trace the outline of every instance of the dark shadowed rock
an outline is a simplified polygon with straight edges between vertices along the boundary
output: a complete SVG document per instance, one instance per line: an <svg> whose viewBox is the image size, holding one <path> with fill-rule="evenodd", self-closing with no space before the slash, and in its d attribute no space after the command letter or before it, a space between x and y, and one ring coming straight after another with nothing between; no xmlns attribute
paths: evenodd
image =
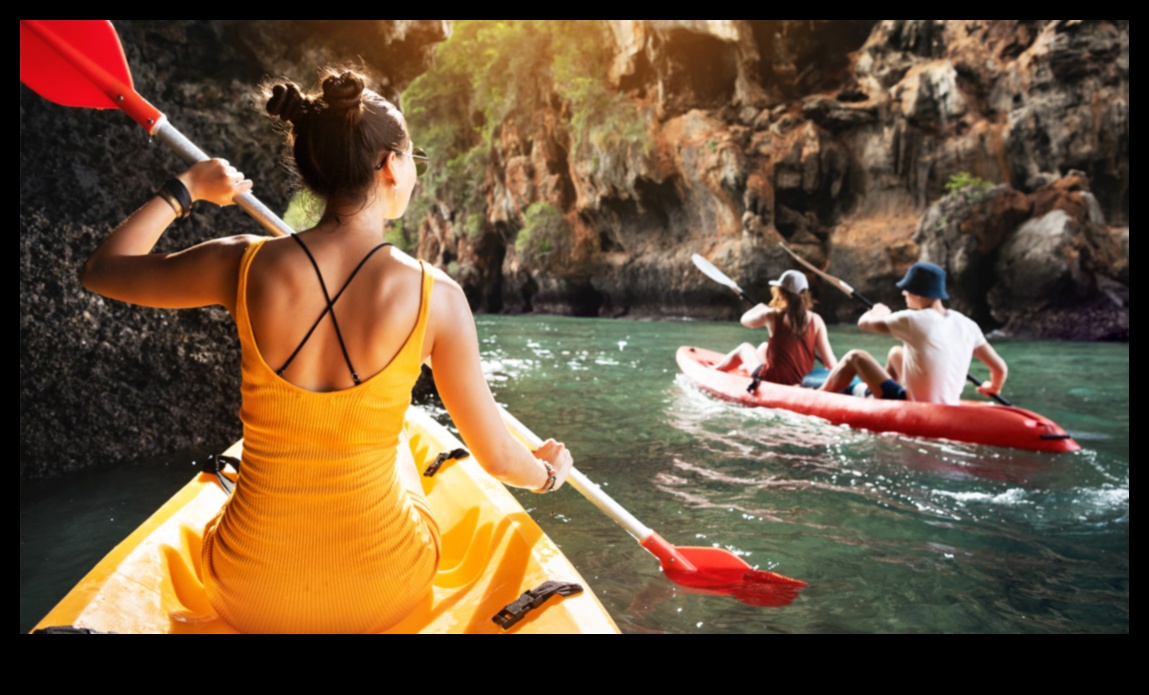
<svg viewBox="0 0 1149 695"><path fill-rule="evenodd" d="M1099 266L1091 260L1114 250L1103 247L1113 239L1087 232L1088 225L1072 218L1065 210L1056 209L1024 223L1003 245L994 266L995 281L987 299L995 316L1010 334L1051 338L1102 340L1129 340L1128 287L1097 271Z"/></svg>

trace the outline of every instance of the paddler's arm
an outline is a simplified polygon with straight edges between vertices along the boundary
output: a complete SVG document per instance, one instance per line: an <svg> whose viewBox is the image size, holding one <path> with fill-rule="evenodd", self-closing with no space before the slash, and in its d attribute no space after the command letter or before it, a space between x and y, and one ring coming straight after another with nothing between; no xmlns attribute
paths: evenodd
<svg viewBox="0 0 1149 695"><path fill-rule="evenodd" d="M760 328L766 326L770 323L770 318L776 311L765 304L760 303L745 312L740 319L741 324L748 328Z"/></svg>
<svg viewBox="0 0 1149 695"><path fill-rule="evenodd" d="M427 330L424 340L424 358L430 357L437 390L463 440L485 470L498 480L515 487L538 490L548 482L549 474L541 459L551 464L556 472L555 490L562 486L573 465L573 459L563 444L549 439L533 454L508 431L482 371L474 319L462 289L444 273L436 269Z"/></svg>
<svg viewBox="0 0 1149 695"><path fill-rule="evenodd" d="M885 334L890 334L890 329L885 319L890 316L892 312L888 306L882 303L877 303L859 318L858 322L858 326L861 330L874 333Z"/></svg>
<svg viewBox="0 0 1149 695"><path fill-rule="evenodd" d="M91 255L81 270L80 279L85 288L107 297L135 304L160 308L185 308L222 304L230 307L234 302L235 273L239 257L252 237L235 237L210 241L176 253L152 253L156 243L177 217L176 209L163 198L154 195L147 203L116 227ZM250 190L253 184L223 160L215 159L195 164L177 178L186 186L193 202L203 200L222 206L232 204L234 195Z"/></svg>
<svg viewBox="0 0 1149 695"><path fill-rule="evenodd" d="M989 343L986 342L974 350L974 355L990 369L991 378L988 383L983 382L976 390L983 395L990 396L1000 393L1008 375L1008 366L1004 360Z"/></svg>

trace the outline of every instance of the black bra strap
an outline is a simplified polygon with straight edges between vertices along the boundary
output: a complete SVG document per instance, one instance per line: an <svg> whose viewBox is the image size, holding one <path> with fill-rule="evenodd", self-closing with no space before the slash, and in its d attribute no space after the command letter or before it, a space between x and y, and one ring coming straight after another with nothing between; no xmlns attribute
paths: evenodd
<svg viewBox="0 0 1149 695"><path fill-rule="evenodd" d="M390 242L384 242L370 250L358 264L334 298L329 295L326 285L317 263L309 249L298 235L290 235L301 247L307 255L315 270L325 297L327 305L321 313L295 350L283 365L275 372L281 376L302 349L325 316L330 312L333 325L345 359L355 385L362 383L351 362L339 327L333 309L333 305L342 295L356 275L370 257L383 247L391 245Z"/></svg>

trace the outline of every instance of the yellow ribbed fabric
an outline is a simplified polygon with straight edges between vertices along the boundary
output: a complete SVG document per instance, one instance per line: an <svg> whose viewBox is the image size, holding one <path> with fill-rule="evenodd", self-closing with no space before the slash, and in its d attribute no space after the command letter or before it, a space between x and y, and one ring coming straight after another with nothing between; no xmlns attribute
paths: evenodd
<svg viewBox="0 0 1149 695"><path fill-rule="evenodd" d="M395 465L404 416L420 369L421 351L434 278L423 263L421 307L415 328L391 364L357 387L331 392L313 392L298 387L278 376L264 361L256 345L246 305L248 269L263 242L248 247L242 260L235 314L242 351L242 418L244 433L242 471L233 496L206 529L203 556L204 581L211 603L221 617L243 632L368 632L386 629L410 612L429 589L439 558L439 531L423 496L409 494L400 482Z"/></svg>

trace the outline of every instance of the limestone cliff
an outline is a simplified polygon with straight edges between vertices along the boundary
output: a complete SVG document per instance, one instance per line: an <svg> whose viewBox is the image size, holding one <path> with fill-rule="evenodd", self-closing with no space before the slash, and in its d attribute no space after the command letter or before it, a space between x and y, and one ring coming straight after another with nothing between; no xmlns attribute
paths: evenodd
<svg viewBox="0 0 1149 695"><path fill-rule="evenodd" d="M872 298L901 305L893 282L917 259L931 259L950 268L955 305L976 315L984 326L1016 335L1090 339L1128 339L1127 271L1128 179L1128 22L1074 20L872 21L619 21L606 24L612 45L611 80L644 118L649 147L602 147L572 139L567 105L557 98L537 105L531 122L502 129L483 179L485 226L480 234L461 232L460 211L440 202L419 230L418 252L453 270L479 310L560 312L579 315L731 317L741 310L736 300L692 269L689 255L700 251L759 296L766 295L766 280L793 263L777 245L782 240ZM529 207L542 201L562 213L565 243L554 244L544 264L516 252ZM1022 225L1051 206L1042 199L1075 195L1077 203L1057 204L1075 231L1059 233L1062 244L1043 244L1044 256L1024 251ZM949 205L938 215L950 176L962 175L999 185L982 205ZM853 321L861 306L816 283L815 294L831 320ZM1063 280L1043 283L1040 297L1013 292L1032 264ZM1073 260L1084 253L1088 268Z"/></svg>

